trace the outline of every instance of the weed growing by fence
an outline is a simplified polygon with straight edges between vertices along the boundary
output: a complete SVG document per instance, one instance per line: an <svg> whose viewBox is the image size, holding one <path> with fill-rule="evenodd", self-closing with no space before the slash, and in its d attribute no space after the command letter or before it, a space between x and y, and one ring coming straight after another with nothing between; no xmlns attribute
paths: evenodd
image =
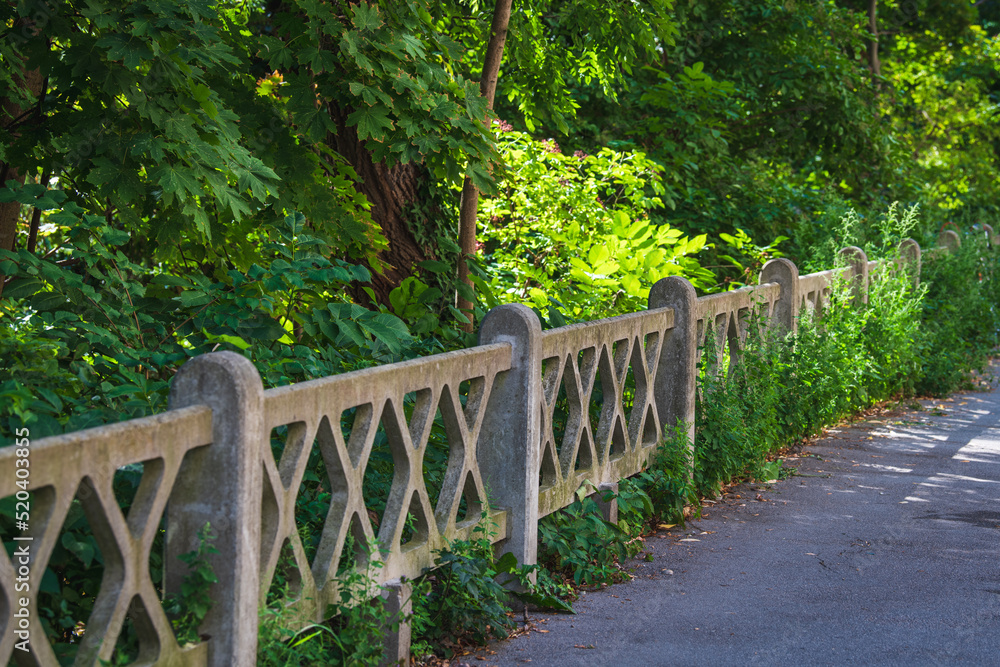
<svg viewBox="0 0 1000 667"><path fill-rule="evenodd" d="M384 636L398 624L380 596L370 596L375 584L370 572L353 570L339 574L338 578L341 588L341 600L327 611L329 621L303 625L291 607L284 603L293 596L287 588L277 603L262 610L259 628L257 662L260 667L287 667L307 664L380 665L384 656Z"/></svg>
<svg viewBox="0 0 1000 667"><path fill-rule="evenodd" d="M696 408L696 427L693 480L695 489L699 495L715 495L722 484L742 475L756 476L768 453L777 446L779 439L776 416L783 388L776 383L784 361L781 356L781 347L772 335L761 333L756 314L751 320L748 338L738 364L728 368L716 368L714 336L709 332L701 360Z"/></svg>
<svg viewBox="0 0 1000 667"><path fill-rule="evenodd" d="M210 555L219 553L211 543L216 537L211 531L211 525L207 523L198 534L199 545L197 550L178 556L188 567L188 573L184 576L179 593L168 595L164 600L164 608L170 618L179 644L195 643L199 641L198 628L212 607L211 588L218 580L209 561Z"/></svg>
<svg viewBox="0 0 1000 667"><path fill-rule="evenodd" d="M414 640L413 651L418 655L435 653L451 658L462 641L470 641L478 645L494 638L499 639L506 638L515 623L509 615L508 596L505 588L496 581L500 569L494 559L490 532L485 513L474 530L472 539L454 541L445 549L438 551L435 561L437 568L413 583L413 607L412 628Z"/></svg>
<svg viewBox="0 0 1000 667"><path fill-rule="evenodd" d="M637 554L642 546L637 539L641 534L647 517L652 516L654 508L650 497L642 487L640 481L625 479L620 482L618 494L604 490L603 499L607 502L613 501L618 504L619 520L615 523L605 520L597 503L592 496L596 489L592 484L582 486L577 492L577 497L572 504L543 518L539 523L538 560L545 568L569 578L577 585L589 586L625 580L630 578L622 566L626 559Z"/></svg>
<svg viewBox="0 0 1000 667"><path fill-rule="evenodd" d="M738 477L761 478L768 455L855 411L882 400L911 394L921 351L917 343L924 288L913 288L911 276L896 264L898 257L892 254L870 278L867 305L854 296L848 279L841 275L833 283L820 320L810 309L800 314L796 334L781 337L751 322L739 363L727 370L714 368L708 355L703 358L698 394L694 478L698 493L715 494L722 485ZM705 349L714 352L715 346L710 334Z"/></svg>
<svg viewBox="0 0 1000 667"><path fill-rule="evenodd" d="M697 495L691 475L692 449L687 434L687 424L665 428L663 442L657 449L646 469L632 478L649 499L653 510L648 520L657 523L663 522L678 523L683 522L685 506L697 503Z"/></svg>
<svg viewBox="0 0 1000 667"><path fill-rule="evenodd" d="M969 388L968 369L982 370L997 345L997 331L1000 326L1000 290L997 260L987 249L983 240L973 236L964 238L962 247L949 253L935 253L924 260L920 281L928 288L923 302L921 332L918 338L919 364L915 388L919 395L942 396L961 388Z"/></svg>

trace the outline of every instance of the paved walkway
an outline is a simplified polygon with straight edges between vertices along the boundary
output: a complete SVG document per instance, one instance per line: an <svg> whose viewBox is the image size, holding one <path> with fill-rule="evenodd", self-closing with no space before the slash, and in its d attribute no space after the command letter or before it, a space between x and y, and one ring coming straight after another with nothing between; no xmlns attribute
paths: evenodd
<svg viewBox="0 0 1000 667"><path fill-rule="evenodd" d="M546 666L585 665L624 667L634 665L1000 665L1000 392L959 394L945 401L924 401L925 411L899 411L835 430L786 462L801 473L772 485L743 485L706 509L705 517L646 540L653 562L634 561L636 580L582 596L575 615L532 613L533 631L480 652L485 664Z"/></svg>

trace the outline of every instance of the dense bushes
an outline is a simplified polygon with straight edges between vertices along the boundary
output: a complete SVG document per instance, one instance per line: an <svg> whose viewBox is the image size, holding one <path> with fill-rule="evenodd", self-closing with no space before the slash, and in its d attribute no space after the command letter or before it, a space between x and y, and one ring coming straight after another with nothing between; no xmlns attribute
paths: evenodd
<svg viewBox="0 0 1000 667"><path fill-rule="evenodd" d="M856 300L844 280L835 281L821 319L811 311L801 312L796 333L783 338L761 333L753 325L739 366L729 374L715 373L706 360L702 370L697 415L694 479L699 492L710 493L737 476L757 476L769 454L853 412L879 401L915 395L942 395L968 384L968 370L982 367L997 341L998 315L995 276L998 257L975 235L967 236L958 252L925 251L919 287L895 251L898 241L915 227L915 208L901 213L895 205L876 224L865 227L857 216L848 213L839 228L841 243L863 245L871 258L886 262L870 276L867 305ZM835 258L832 249L815 254Z"/></svg>
<svg viewBox="0 0 1000 667"><path fill-rule="evenodd" d="M984 235L965 236L961 249L950 253L937 253L924 261L921 279L928 289L923 301L921 317L919 368L915 378L915 391L922 395L944 395L957 389L970 387L968 373L970 369L982 370L997 343L997 331L1000 318L1000 292L997 251L986 247Z"/></svg>
<svg viewBox="0 0 1000 667"><path fill-rule="evenodd" d="M433 335L417 342L397 316L351 303L346 291L372 277L366 268L331 257L331 245L297 213L257 236L261 254L246 271L217 271L201 265L150 268L128 260L125 253L134 238L70 204L54 210L50 220L55 228L45 239L53 247L44 258L23 249L15 253L0 250L0 271L11 277L0 305L0 349L5 363L0 366L0 436L10 436L16 426L29 425L34 439L166 410L170 378L189 357L216 350L234 350L253 360L266 386L276 386L437 351L443 346Z"/></svg>

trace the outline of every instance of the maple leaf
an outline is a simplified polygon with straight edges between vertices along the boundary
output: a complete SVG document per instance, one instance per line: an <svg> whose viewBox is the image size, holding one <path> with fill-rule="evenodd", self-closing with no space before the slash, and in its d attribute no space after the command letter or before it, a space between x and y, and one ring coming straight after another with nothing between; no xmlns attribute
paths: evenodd
<svg viewBox="0 0 1000 667"><path fill-rule="evenodd" d="M347 122L348 126L356 126L359 138L364 139L370 138L380 142L385 136L385 131L393 129L393 123L388 117L388 111L380 107L366 107L358 110L349 115Z"/></svg>

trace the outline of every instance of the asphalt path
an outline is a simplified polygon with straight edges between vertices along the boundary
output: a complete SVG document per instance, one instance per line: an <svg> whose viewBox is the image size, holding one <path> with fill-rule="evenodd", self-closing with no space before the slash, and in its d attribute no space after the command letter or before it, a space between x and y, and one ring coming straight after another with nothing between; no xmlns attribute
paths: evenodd
<svg viewBox="0 0 1000 667"><path fill-rule="evenodd" d="M528 631L465 658L472 664L551 666L584 665L623 667L633 665L1000 665L1000 391L958 394L944 401L921 401L924 410L902 409L836 428L785 461L797 474L772 484L740 485L705 508L702 517L645 539L654 560L630 562L634 580L584 595L575 605L577 615L530 612Z"/></svg>

